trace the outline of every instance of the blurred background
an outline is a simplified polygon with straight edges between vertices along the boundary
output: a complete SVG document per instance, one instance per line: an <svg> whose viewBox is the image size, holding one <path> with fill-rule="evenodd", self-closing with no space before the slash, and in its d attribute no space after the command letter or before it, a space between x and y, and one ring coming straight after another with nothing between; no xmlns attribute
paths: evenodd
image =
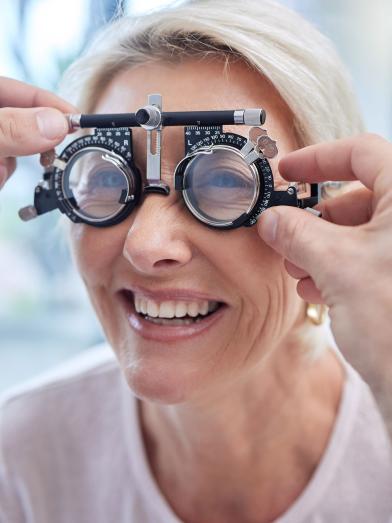
<svg viewBox="0 0 392 523"><path fill-rule="evenodd" d="M59 213L51 213L25 224L19 220L17 213L19 208L31 203L35 185L41 176L37 156L19 159L18 171L0 193L0 392L57 364L103 339L102 332L92 312L83 287L72 265L63 236L56 227ZM119 8L126 14L138 15L175 2L167 0L0 0L0 75L8 76L56 91L59 78L64 70L78 55L94 33L114 16ZM286 0L280 1L298 11L311 21L334 42L350 72L368 130L392 139L392 32L390 26L392 18L392 4L391 0Z"/></svg>

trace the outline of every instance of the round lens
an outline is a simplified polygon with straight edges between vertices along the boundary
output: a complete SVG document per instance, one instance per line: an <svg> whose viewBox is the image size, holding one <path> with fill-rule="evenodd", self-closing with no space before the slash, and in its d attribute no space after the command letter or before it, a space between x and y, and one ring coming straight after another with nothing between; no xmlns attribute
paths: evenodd
<svg viewBox="0 0 392 523"><path fill-rule="evenodd" d="M102 149L89 150L85 149L75 155L68 163L64 173L63 184L64 193L76 214L93 221L108 219L116 215L124 208L126 201L126 196L133 191L132 182L132 178L128 179L124 170L131 172L123 159L116 154Z"/></svg>
<svg viewBox="0 0 392 523"><path fill-rule="evenodd" d="M184 198L191 211L201 220L212 225L218 226L229 225L243 214L248 212L253 208L259 193L259 180L256 174L239 153L230 149L216 146L212 150L198 153L185 169L184 178Z"/></svg>

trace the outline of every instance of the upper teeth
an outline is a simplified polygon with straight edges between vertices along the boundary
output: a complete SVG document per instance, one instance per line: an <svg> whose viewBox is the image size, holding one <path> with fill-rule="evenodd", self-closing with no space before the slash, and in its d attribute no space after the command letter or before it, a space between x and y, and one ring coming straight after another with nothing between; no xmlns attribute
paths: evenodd
<svg viewBox="0 0 392 523"><path fill-rule="evenodd" d="M180 301L168 301L157 303L154 301L146 298L135 296L134 298L135 304L135 308L138 313L146 314L151 317L170 318L178 317L179 318L184 317L187 315L193 317L200 315L206 315L214 310L218 307L218 302L210 301L206 300L190 302Z"/></svg>

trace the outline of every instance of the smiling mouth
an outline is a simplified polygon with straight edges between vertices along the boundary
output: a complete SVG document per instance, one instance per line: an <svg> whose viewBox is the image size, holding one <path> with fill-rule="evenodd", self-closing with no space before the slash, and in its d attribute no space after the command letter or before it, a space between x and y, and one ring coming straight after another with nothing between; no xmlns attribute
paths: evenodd
<svg viewBox="0 0 392 523"><path fill-rule="evenodd" d="M125 290L121 290L120 295L122 300L126 305L129 311L136 315L141 319L156 325L174 327L181 327L189 325L193 325L201 323L209 319L225 306L223 302L204 300L195 300L191 302L182 300L169 300L158 303L146 298L134 295L133 291Z"/></svg>

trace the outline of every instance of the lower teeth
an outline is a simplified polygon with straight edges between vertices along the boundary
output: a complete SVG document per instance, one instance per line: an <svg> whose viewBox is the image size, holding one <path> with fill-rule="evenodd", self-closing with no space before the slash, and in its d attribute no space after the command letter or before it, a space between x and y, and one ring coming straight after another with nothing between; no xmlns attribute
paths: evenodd
<svg viewBox="0 0 392 523"><path fill-rule="evenodd" d="M157 318L151 317L147 315L143 315L144 319L156 324L163 325L179 326L184 325L188 325L200 322L205 316L199 316L193 319L194 318L172 318L174 319Z"/></svg>

